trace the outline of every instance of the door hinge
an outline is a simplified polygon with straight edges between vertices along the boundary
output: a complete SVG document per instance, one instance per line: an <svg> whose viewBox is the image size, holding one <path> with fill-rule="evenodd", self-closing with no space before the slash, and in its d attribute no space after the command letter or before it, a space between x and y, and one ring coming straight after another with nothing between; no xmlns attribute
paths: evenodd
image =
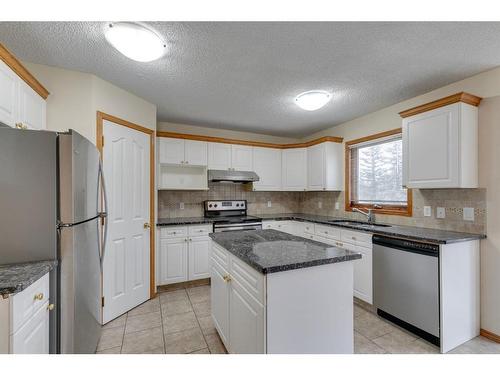
<svg viewBox="0 0 500 375"><path fill-rule="evenodd" d="M106 306L105 305L105 297L102 297L102 307Z"/></svg>
<svg viewBox="0 0 500 375"><path fill-rule="evenodd" d="M102 136L102 147L104 147L104 136Z"/></svg>

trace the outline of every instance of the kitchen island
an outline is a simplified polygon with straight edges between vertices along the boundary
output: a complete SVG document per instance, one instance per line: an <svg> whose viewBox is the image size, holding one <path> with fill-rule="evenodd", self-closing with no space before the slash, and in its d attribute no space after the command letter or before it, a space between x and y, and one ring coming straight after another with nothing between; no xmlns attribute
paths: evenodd
<svg viewBox="0 0 500 375"><path fill-rule="evenodd" d="M274 230L257 230L212 233L211 269L212 317L216 328L229 353L353 353L353 261L361 258L361 254Z"/></svg>

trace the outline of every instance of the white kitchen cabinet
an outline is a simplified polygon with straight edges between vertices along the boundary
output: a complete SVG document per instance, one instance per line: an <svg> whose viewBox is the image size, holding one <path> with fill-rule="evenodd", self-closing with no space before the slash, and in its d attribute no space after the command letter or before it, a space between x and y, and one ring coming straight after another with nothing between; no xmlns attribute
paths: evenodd
<svg viewBox="0 0 500 375"><path fill-rule="evenodd" d="M160 137L158 141L159 143L159 159L161 164L167 164L191 166L207 166L207 142L201 141L187 140L174 138Z"/></svg>
<svg viewBox="0 0 500 375"><path fill-rule="evenodd" d="M363 246L355 245L354 251L358 252L362 254L362 258L354 261L354 296L370 304L374 303L373 302L373 285L372 276L372 247L370 243L370 246Z"/></svg>
<svg viewBox="0 0 500 375"><path fill-rule="evenodd" d="M295 149L286 149L282 151L282 189L288 191L305 191L307 187L307 148L297 148Z"/></svg>
<svg viewBox="0 0 500 375"><path fill-rule="evenodd" d="M257 191L277 191L281 190L281 175L282 177L281 168L281 150L277 149L261 147L253 147L253 165L254 171L259 177L259 181L253 182L253 189Z"/></svg>
<svg viewBox="0 0 500 375"><path fill-rule="evenodd" d="M230 144L223 143L209 142L208 145L208 168L215 170L230 170L231 166L232 149Z"/></svg>
<svg viewBox="0 0 500 375"><path fill-rule="evenodd" d="M229 340L229 288L230 286L226 279L229 273L227 269L217 262L217 257L213 255L218 251L213 247L211 266L211 313L214 324L223 342L227 349Z"/></svg>
<svg viewBox="0 0 500 375"><path fill-rule="evenodd" d="M20 328L16 333L11 336L11 349L14 354L49 354L49 317L48 302L46 302L25 325Z"/></svg>
<svg viewBox="0 0 500 375"><path fill-rule="evenodd" d="M341 191L343 179L342 175L343 167L343 161L342 144L334 142L324 142L307 148L307 173L308 177L307 190L312 191L320 191L324 190L333 191Z"/></svg>
<svg viewBox="0 0 500 375"><path fill-rule="evenodd" d="M11 127L21 127L27 129L46 129L46 101L28 85L13 71L4 62L0 61L0 121Z"/></svg>
<svg viewBox="0 0 500 375"><path fill-rule="evenodd" d="M239 145L231 145L231 169L238 171L253 171L253 150L251 146Z"/></svg>
<svg viewBox="0 0 500 375"><path fill-rule="evenodd" d="M478 188L478 107L461 102L459 102L407 117L403 119L403 184L409 188Z"/></svg>
<svg viewBox="0 0 500 375"><path fill-rule="evenodd" d="M281 231L290 234L295 235L296 230L295 229L295 222L290 220L271 220L269 221L263 221L262 224L262 228L265 229L273 229Z"/></svg>
<svg viewBox="0 0 500 375"><path fill-rule="evenodd" d="M200 225L176 226L160 228L159 232L159 270L158 285L164 285L193 280L201 279L210 277L210 269L209 265L210 253L210 239L208 234L212 232L212 225L202 224Z"/></svg>

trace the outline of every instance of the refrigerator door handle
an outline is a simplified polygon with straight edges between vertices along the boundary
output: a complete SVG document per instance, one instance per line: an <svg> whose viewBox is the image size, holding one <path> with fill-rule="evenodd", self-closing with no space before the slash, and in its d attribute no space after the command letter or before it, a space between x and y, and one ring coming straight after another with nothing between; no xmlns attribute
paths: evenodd
<svg viewBox="0 0 500 375"><path fill-rule="evenodd" d="M100 259L101 269L102 271L106 247L107 238L108 232L108 222L107 218L108 206L108 200L103 169L102 162L103 161L99 160L99 171L102 188L103 195L104 211L100 212L99 215L104 221L104 231L103 236L102 249L100 249L100 255L99 253Z"/></svg>

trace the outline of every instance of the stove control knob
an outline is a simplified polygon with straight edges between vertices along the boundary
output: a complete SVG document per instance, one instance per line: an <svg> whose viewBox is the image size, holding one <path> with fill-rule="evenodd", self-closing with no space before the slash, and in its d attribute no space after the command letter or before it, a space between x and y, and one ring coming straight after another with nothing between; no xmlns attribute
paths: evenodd
<svg viewBox="0 0 500 375"><path fill-rule="evenodd" d="M212 204L209 204L209 208L213 207L212 206Z"/></svg>
<svg viewBox="0 0 500 375"><path fill-rule="evenodd" d="M214 207L217 207L217 204L214 204Z"/></svg>

